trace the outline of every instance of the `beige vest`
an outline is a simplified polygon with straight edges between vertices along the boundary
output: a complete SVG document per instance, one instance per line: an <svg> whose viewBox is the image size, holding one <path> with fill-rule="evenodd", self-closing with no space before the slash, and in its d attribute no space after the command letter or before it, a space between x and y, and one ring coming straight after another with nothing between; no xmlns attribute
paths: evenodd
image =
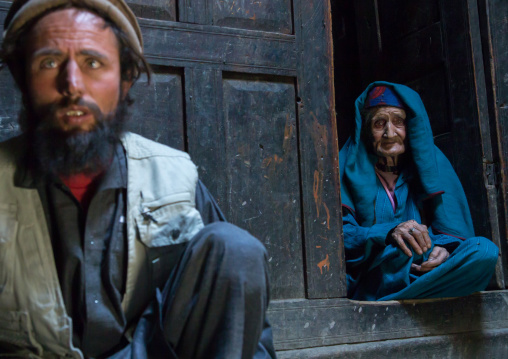
<svg viewBox="0 0 508 359"><path fill-rule="evenodd" d="M22 150L22 141L17 138L0 144L0 348L6 345L20 347L21 357L46 358L64 357L69 358L83 358L81 351L72 345L72 321L66 314L58 278L44 212L37 190L14 187L14 178L17 159ZM201 216L195 208L195 190L198 176L196 168L186 153L168 147L128 133L122 140L127 156L128 175L127 196L127 218L128 260L126 290L122 305L128 319L136 318L152 296L149 290L148 276L149 264L146 255L147 248L163 246L189 241L203 226Z"/></svg>

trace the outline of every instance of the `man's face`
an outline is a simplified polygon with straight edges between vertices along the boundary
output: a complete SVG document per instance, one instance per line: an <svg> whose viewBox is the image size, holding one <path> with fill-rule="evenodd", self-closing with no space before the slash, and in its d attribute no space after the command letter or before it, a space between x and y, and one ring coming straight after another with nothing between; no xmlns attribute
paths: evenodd
<svg viewBox="0 0 508 359"><path fill-rule="evenodd" d="M57 129L65 133L87 132L93 130L101 113L105 119L116 111L122 91L118 42L114 33L105 23L103 19L92 13L83 10L70 8L53 12L40 19L30 31L27 49L27 84L29 105L36 116L39 109L51 109L45 120L45 126Z"/></svg>
<svg viewBox="0 0 508 359"><path fill-rule="evenodd" d="M406 124L406 112L402 109L396 107L386 106L379 107L375 107L372 111L374 111L370 124L373 148L378 157L397 157L405 152Z"/></svg>

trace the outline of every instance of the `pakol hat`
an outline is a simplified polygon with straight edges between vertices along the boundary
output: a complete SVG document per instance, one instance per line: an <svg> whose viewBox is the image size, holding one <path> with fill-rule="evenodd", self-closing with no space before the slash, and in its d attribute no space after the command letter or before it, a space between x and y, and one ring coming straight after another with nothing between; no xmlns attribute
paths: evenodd
<svg viewBox="0 0 508 359"><path fill-rule="evenodd" d="M403 103L395 92L386 86L376 86L371 89L367 96L365 103L364 108L371 108L377 106L391 106L400 108L404 109L405 107Z"/></svg>
<svg viewBox="0 0 508 359"><path fill-rule="evenodd" d="M109 19L121 30L125 33L129 42L132 47L142 53L143 49L143 42L140 28L135 16L124 0L15 0L11 6L4 23L4 32L3 34L4 40L17 34L19 29L32 20L38 17L52 9L69 4L73 4L79 8L83 8L97 11L101 14L106 14Z"/></svg>

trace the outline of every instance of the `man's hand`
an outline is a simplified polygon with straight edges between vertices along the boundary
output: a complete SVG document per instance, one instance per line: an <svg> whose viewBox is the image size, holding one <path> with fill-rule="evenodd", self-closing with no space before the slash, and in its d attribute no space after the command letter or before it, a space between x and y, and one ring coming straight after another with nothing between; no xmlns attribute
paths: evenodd
<svg viewBox="0 0 508 359"><path fill-rule="evenodd" d="M419 265L413 263L411 266L411 269L423 273L428 272L432 270L444 262L449 256L449 252L445 248L441 247L435 246L429 256L428 260Z"/></svg>
<svg viewBox="0 0 508 359"><path fill-rule="evenodd" d="M420 255L422 254L431 248L431 240L429 236L427 228L425 225L419 224L414 220L409 220L398 225L391 233L392 238L403 252L410 257L412 256L411 251L406 244L408 244Z"/></svg>

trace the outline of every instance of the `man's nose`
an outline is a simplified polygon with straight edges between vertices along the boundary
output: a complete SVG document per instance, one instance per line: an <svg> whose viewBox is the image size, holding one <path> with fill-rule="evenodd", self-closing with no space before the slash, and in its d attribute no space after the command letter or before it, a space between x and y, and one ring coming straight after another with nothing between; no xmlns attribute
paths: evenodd
<svg viewBox="0 0 508 359"><path fill-rule="evenodd" d="M83 75L79 66L73 59L69 59L65 65L62 72L61 77L61 91L63 95L73 98L80 98L83 94L84 88Z"/></svg>

